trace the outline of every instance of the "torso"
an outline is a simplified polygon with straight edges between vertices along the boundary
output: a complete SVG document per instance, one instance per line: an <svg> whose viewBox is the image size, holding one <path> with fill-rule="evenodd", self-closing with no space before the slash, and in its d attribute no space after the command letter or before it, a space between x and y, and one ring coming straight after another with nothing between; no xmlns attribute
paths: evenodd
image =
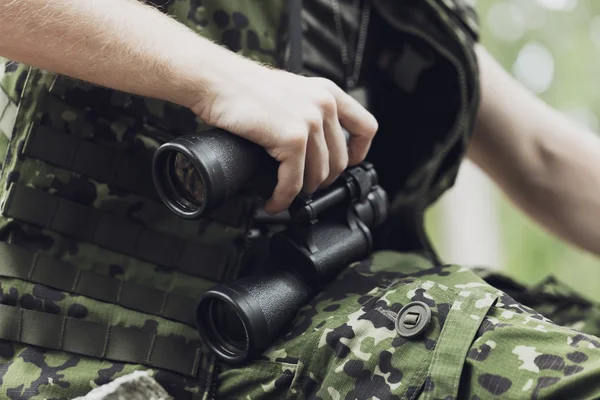
<svg viewBox="0 0 600 400"><path fill-rule="evenodd" d="M184 221L173 215L157 200L151 184L149 162L155 148L173 136L208 128L191 111L167 102L134 96L4 61L4 75L0 77L0 106L6 105L0 121L0 155L4 164L0 178L2 213L0 220L1 244L37 260L34 268L29 264L19 265L19 275L4 268L0 294L1 304L113 326L125 326L165 337L174 335L193 344L199 340L191 316L175 306L178 300L190 308L202 291L219 281L234 279L238 272L248 220L253 212L247 199L237 198L209 218L198 221ZM454 42L453 55L436 65L439 70L433 84L428 75L434 71L431 61L445 59L410 33L390 27L392 19L417 28L409 5L376 1L369 28L370 32L358 85L368 88L368 105L380 120L380 129L369 156L377 168L382 184L401 206L408 204L421 211L451 185L466 144L477 96L472 55L465 49L471 39L461 30L465 45L461 48L455 40L444 39L459 23L439 20L439 26L418 28L420 37L425 34L442 47ZM283 67L286 25L286 0L258 2L231 0L178 0L163 7L168 13L197 32L261 63ZM324 76L343 86L345 82L338 43L323 40L335 35L333 13L330 0L305 1L305 74ZM157 302L137 301L92 290L95 283L106 281L111 290L125 281L139 286L147 299L162 299ZM345 34L351 38L359 28L360 10L352 8L353 0L340 0ZM68 282L53 279L49 261L59 261L79 275ZM464 75L458 80L451 62L457 62ZM28 345L15 346L17 352L27 351ZM57 355L63 362L77 356ZM85 286L78 280L80 275L89 281ZM396 14L383 11L397 6ZM409 22L400 20L404 11ZM349 46L352 63L354 47ZM428 4L441 4L435 0L428 0ZM14 258L15 267L22 260Z"/></svg>

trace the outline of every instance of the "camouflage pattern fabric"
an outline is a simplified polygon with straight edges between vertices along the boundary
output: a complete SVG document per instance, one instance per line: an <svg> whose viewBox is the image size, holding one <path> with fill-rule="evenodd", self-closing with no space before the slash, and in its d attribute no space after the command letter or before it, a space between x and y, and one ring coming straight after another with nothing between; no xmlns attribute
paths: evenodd
<svg viewBox="0 0 600 400"><path fill-rule="evenodd" d="M244 368L225 368L221 374L220 398L377 399L484 399L491 398L530 399L553 398L596 398L600 393L600 386L594 383L592 377L600 373L600 339L577 330L557 325L535 310L519 303L505 293L491 286L469 269L458 265L435 265L420 255L378 251L372 258L352 266L300 311L290 328L259 360ZM410 339L401 336L395 328L395 320L403 307L416 301L425 303L433 315L421 336Z"/></svg>
<svg viewBox="0 0 600 400"><path fill-rule="evenodd" d="M600 337L600 304L584 298L570 287L553 276L549 276L541 282L533 286L527 286L517 282L505 274L491 271L481 268L474 268L474 272L492 286L508 294L517 301L539 312L557 324L581 331L594 336Z"/></svg>
<svg viewBox="0 0 600 400"><path fill-rule="evenodd" d="M193 376L134 362L124 362L28 344L25 340L0 340L0 399L71 399L133 371L146 370L176 399L279 398L365 399L376 398L523 398L596 396L599 340L571 328L558 326L460 266L440 264L426 248L413 251L381 251L351 266L297 314L292 324L260 359L239 368L220 364L202 346L194 326L145 310L149 305L125 306L122 301L106 302L75 285L66 291L54 277L65 274L60 268L41 280L35 260L26 275L18 275L21 259L4 256L0 261L7 276L0 277L0 307L38 312L40 317L52 316L152 335L157 342L169 340L198 346L197 373ZM253 202L241 196L203 220L191 222L175 218L143 185L148 176L131 172L144 169L157 146L175 136L207 128L193 113L173 104L117 92L2 59L0 73L0 149L2 153L0 239L28 252L36 260L54 260L103 281L131 283L146 293L175 294L192 301L216 282L233 279L242 273L247 230ZM388 110L376 101L372 106L382 121L380 138L402 137L405 142L392 145L384 140L374 145L375 164L398 208L417 202L417 215L451 186L469 137L478 99L477 68L471 48L477 37L477 22L471 6L462 0L429 0L417 2L373 0L375 19L370 50L376 53L363 75L375 97L387 93ZM262 63L282 67L285 40L285 1L260 2L180 0L153 4L197 32ZM425 303L432 317L421 336L409 340L398 335L394 321L402 307L414 301ZM332 5L327 0L315 0L306 4L305 21L310 28L318 15L316 36L309 36L307 48L327 40ZM197 243L197 267L180 269L167 254L183 243ZM48 211L43 203L32 204L23 215L15 198L21 189L56 202L56 209ZM318 58L308 53L309 70L339 81ZM113 235L99 235L98 215L108 218ZM340 1L345 19L359 18L350 11L354 0ZM49 328L28 333L39 338L53 331ZM144 232L133 245L127 232ZM0 323L0 336L15 327ZM405 121L398 125L397 111L403 109ZM397 243L409 243L400 236L391 236Z"/></svg>

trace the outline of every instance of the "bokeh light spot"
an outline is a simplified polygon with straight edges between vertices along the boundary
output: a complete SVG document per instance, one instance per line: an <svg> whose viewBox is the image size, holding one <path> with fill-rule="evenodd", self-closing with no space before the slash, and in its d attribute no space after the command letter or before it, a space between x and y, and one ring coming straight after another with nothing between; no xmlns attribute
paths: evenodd
<svg viewBox="0 0 600 400"><path fill-rule="evenodd" d="M530 42L523 47L518 54L517 59L513 67L513 74L521 83L534 92L539 94L547 91L551 86L554 76L554 58L548 48L537 42Z"/></svg>
<svg viewBox="0 0 600 400"><path fill-rule="evenodd" d="M525 31L525 20L520 7L512 3L505 2L501 2L493 5L490 9L487 18L487 23L490 31L496 38L506 42L512 42L516 41L522 37Z"/></svg>

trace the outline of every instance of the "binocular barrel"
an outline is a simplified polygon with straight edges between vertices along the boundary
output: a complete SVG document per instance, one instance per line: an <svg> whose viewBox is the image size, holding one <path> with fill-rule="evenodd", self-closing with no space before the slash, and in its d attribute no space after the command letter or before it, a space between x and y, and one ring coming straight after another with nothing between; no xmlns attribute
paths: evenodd
<svg viewBox="0 0 600 400"><path fill-rule="evenodd" d="M269 161L269 157L263 148L254 143L221 129L213 129L205 132L180 136L160 146L155 153L152 162L152 173L154 184L160 198L171 211L183 218L196 219L209 213L223 204L229 197L237 192L256 174L263 163Z"/></svg>
<svg viewBox="0 0 600 400"><path fill-rule="evenodd" d="M387 217L387 195L378 185L365 196L365 201L355 203L350 211L346 208L339 213L345 217L322 220L293 228L277 233L270 238L270 261L278 268L274 273L244 277L236 281L218 285L201 294L196 311L199 331L207 346L223 361L233 364L243 363L268 347L299 309L348 265L368 255L372 245L371 228L382 223ZM222 311L221 317L215 314L217 309ZM339 187L329 193L339 193ZM231 337L232 331L237 336Z"/></svg>
<svg viewBox="0 0 600 400"><path fill-rule="evenodd" d="M157 193L165 205L173 212L183 218L190 219L197 219L208 214L220 206L229 198L250 182L267 165L272 164L275 169L276 163L261 146L230 132L216 128L202 132L179 136L159 147L153 156L152 165L152 176ZM273 184L272 188L261 188L262 191L274 189L274 182L267 181L266 186ZM347 143L350 137L349 133L343 129ZM277 177L275 172L270 178Z"/></svg>
<svg viewBox="0 0 600 400"><path fill-rule="evenodd" d="M234 364L245 362L267 348L300 308L305 304L348 264L359 260L370 252L372 245L371 229L379 225L387 218L388 208L387 194L377 183L377 175L371 163L364 162L357 166L349 168L331 185L310 197L298 196L288 210L290 227L269 237L269 263L276 267L274 272L249 276L215 286L201 295L196 308L197 328L206 345L223 361ZM161 199L169 209L182 218L197 219L222 205L228 198L250 183L272 159L260 146L224 130L216 129L201 133L180 136L160 146L153 158L152 173L155 186ZM350 135L345 131L347 141Z"/></svg>
<svg viewBox="0 0 600 400"><path fill-rule="evenodd" d="M197 321L200 334L207 345L221 360L233 364L242 363L254 357L262 350L268 347L274 336L287 321L290 315L294 315L300 305L305 304L310 295L306 285L298 275L293 272L283 269L266 276L248 276L227 285L221 285L204 293L197 308Z"/></svg>

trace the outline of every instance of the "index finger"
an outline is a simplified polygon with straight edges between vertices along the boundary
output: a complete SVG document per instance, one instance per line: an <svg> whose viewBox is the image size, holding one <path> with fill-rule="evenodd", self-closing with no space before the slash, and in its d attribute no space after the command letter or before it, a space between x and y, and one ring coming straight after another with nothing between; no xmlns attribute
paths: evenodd
<svg viewBox="0 0 600 400"><path fill-rule="evenodd" d="M272 196L267 202L265 206L265 211L272 215L287 209L294 199L299 193L303 185L303 179L305 163L306 150L305 149L292 157L288 157L281 162L278 171L278 182L272 194Z"/></svg>
<svg viewBox="0 0 600 400"><path fill-rule="evenodd" d="M336 86L332 93L336 100L338 108L338 118L341 124L350 134L350 138L348 142L349 156L349 165L355 165L361 162L366 157L378 128L378 123L374 116L357 101L340 88Z"/></svg>

